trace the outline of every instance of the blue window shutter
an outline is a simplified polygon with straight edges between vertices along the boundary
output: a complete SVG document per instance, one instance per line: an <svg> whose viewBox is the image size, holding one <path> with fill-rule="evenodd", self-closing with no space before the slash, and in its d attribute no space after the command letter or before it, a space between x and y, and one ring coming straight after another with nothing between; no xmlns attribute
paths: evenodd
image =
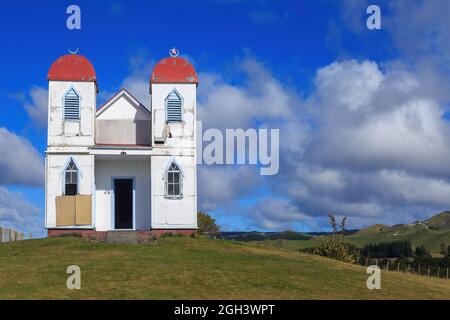
<svg viewBox="0 0 450 320"><path fill-rule="evenodd" d="M67 120L79 120L80 118L80 99L78 95L72 87L67 93L64 98L64 119Z"/></svg>
<svg viewBox="0 0 450 320"><path fill-rule="evenodd" d="M166 121L169 122L178 122L182 121L182 101L181 99L175 91L172 91L168 96L166 100Z"/></svg>

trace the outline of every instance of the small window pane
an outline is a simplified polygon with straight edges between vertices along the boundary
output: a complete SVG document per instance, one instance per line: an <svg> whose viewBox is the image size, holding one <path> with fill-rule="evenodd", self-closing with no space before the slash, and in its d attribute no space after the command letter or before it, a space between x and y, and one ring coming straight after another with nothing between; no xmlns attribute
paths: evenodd
<svg viewBox="0 0 450 320"><path fill-rule="evenodd" d="M77 185L75 184L66 184L65 187L65 195L77 195Z"/></svg>
<svg viewBox="0 0 450 320"><path fill-rule="evenodd" d="M168 170L166 174L167 179L166 182L166 195L169 196L181 196L182 192L182 188L181 181L182 180L181 173L179 166L174 162L173 161L170 165Z"/></svg>
<svg viewBox="0 0 450 320"><path fill-rule="evenodd" d="M76 184L77 184L77 172L71 172L71 183Z"/></svg>

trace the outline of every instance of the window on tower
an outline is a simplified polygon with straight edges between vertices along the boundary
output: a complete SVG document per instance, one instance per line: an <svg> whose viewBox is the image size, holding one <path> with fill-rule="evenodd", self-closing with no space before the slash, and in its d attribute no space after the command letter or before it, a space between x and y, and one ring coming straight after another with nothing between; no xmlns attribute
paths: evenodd
<svg viewBox="0 0 450 320"><path fill-rule="evenodd" d="M177 198L182 197L182 173L180 167L173 161L170 166L166 172L166 197L173 198Z"/></svg>
<svg viewBox="0 0 450 320"><path fill-rule="evenodd" d="M182 120L182 99L178 92L174 89L168 96L166 99L166 122L181 122Z"/></svg>
<svg viewBox="0 0 450 320"><path fill-rule="evenodd" d="M80 118L80 98L79 96L73 88L71 88L66 94L64 97L64 120L79 120Z"/></svg>
<svg viewBox="0 0 450 320"><path fill-rule="evenodd" d="M78 169L75 164L73 160L74 159L71 159L65 171L65 190L64 194L67 195L77 195L78 191Z"/></svg>

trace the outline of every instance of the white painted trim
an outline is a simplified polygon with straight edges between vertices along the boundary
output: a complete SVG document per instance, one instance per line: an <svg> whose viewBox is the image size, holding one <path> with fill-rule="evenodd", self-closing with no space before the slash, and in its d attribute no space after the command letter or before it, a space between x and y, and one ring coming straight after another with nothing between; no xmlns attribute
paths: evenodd
<svg viewBox="0 0 450 320"><path fill-rule="evenodd" d="M163 179L165 178L166 174L170 167L173 162L175 162L175 163L178 167L179 168L183 178L185 177L184 172L181 165L179 163L174 156L171 156L165 166L163 172Z"/></svg>
<svg viewBox="0 0 450 320"><path fill-rule="evenodd" d="M81 168L76 160L74 156L69 156L69 158L67 159L65 164L61 169L59 174L61 183L61 195L65 195L65 173L70 162L72 159L77 169L77 194L79 194L79 189L80 181L83 176Z"/></svg>
<svg viewBox="0 0 450 320"><path fill-rule="evenodd" d="M44 214L45 224L44 222L45 228L48 228L47 214L48 204L48 156L46 153L45 158L45 195L44 212L45 210Z"/></svg>
<svg viewBox="0 0 450 320"><path fill-rule="evenodd" d="M111 223L110 230L113 231L119 231L136 230L136 177L134 176L111 176ZM130 179L132 180L133 202L133 225L131 229L116 229L115 226L115 189L114 180L119 180L122 179Z"/></svg>

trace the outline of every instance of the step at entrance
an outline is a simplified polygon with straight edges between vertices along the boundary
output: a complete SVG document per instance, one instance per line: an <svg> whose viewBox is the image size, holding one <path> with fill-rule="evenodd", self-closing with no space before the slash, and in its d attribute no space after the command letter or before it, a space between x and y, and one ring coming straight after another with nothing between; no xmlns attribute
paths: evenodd
<svg viewBox="0 0 450 320"><path fill-rule="evenodd" d="M107 234L106 238L106 242L113 243L138 243L139 237L139 235L137 231L108 231Z"/></svg>

